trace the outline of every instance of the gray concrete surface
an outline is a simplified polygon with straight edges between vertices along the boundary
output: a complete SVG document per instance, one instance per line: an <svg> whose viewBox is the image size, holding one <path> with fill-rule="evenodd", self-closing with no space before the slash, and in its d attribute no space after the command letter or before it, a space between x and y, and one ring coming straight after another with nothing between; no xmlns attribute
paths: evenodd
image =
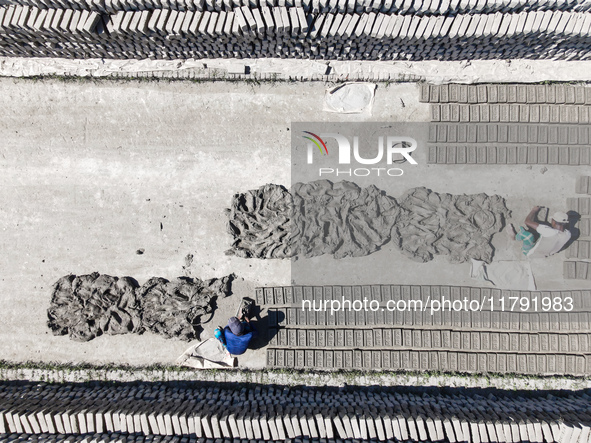
<svg viewBox="0 0 591 443"><path fill-rule="evenodd" d="M258 285L285 285L290 283L290 261L247 260L224 255L231 237L225 233L225 210L234 192L256 188L268 182L290 184L290 125L292 121L429 121L429 106L418 102L418 86L412 83L378 87L372 115L341 115L322 111L324 85L317 83L270 83L259 86L242 83L112 83L41 81L2 79L0 83L0 188L2 203L0 210L0 294L0 355L6 360L139 364L171 363L188 347L187 343L163 339L152 334L100 337L84 344L52 336L45 323L51 284L64 274L97 272L137 278L140 284L153 275L172 278L183 274L207 278L235 272L239 277L234 286L234 296L220 301L217 313L202 335L205 339L234 312L239 297L251 295ZM521 165L487 167L426 165L427 152L418 152L419 166L384 188L393 197L413 186L426 186L443 193L497 193L504 196L518 223L535 203L562 209L568 196L574 196L576 176L585 174L581 167L551 166L544 174L540 168ZM440 258L421 265L399 256L390 275L368 275L366 283L379 283L476 284L468 278L468 265L453 265ZM533 265L539 288L563 288L562 254ZM394 251L381 251L364 258L339 260L338 266L351 270L394 255ZM508 248L504 234L493 237L499 258L518 255L516 248ZM264 353L257 350L239 359L241 366L263 367ZM321 257L327 270L338 264L333 258ZM332 279L327 271L325 284L346 284ZM188 268L184 257L193 253L194 260Z"/></svg>

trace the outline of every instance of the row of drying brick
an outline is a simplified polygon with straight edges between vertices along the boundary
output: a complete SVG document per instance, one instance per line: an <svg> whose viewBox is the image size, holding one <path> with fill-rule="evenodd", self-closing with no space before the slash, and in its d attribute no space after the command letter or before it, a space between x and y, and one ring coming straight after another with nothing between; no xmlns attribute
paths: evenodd
<svg viewBox="0 0 591 443"><path fill-rule="evenodd" d="M493 122L510 123L542 123L565 124L587 124L591 122L590 117L591 107L582 105L512 104L467 104L448 103L444 104L431 104L431 122L489 123Z"/></svg>
<svg viewBox="0 0 591 443"><path fill-rule="evenodd" d="M504 144L508 143L515 144L564 145L590 145L590 139L591 125L555 125L533 124L459 123L429 123L429 129L428 142L433 143L495 143Z"/></svg>
<svg viewBox="0 0 591 443"><path fill-rule="evenodd" d="M432 371L474 373L506 373L548 375L591 375L591 355L502 353L431 351L409 350L336 350L268 348L267 353L267 367L275 368L336 370L351 369L357 370L420 371Z"/></svg>
<svg viewBox="0 0 591 443"><path fill-rule="evenodd" d="M407 349L422 350L478 352L482 351L530 353L560 353L564 354L583 353L591 353L591 342L589 333L558 334L514 332L509 333L496 332L388 328L362 329L298 329L292 328L272 331L272 337L269 343L271 347L321 349L355 349L372 350L376 348L383 350L396 350Z"/></svg>
<svg viewBox="0 0 591 443"><path fill-rule="evenodd" d="M2 430L15 433L101 434L106 433L149 435L181 435L208 438L228 437L264 440L283 440L287 438L354 438L367 440L458 441L562 441L574 432L580 433L574 441L588 441L590 418L589 395L582 393L559 397L548 395L530 395L526 397L499 392L485 396L466 392L450 395L407 392L385 388L371 391L359 389L278 388L262 389L258 387L233 391L221 389L221 394L210 398L203 395L203 390L186 390L191 401L160 404L134 399L100 403L90 401L81 410L80 399L70 395L61 396L62 400L49 404L44 402L43 389L30 395L16 391L21 395L2 397ZM409 362L424 363L423 355L408 355ZM458 363L467 367L473 363L460 356ZM86 397L91 397L93 390L82 386ZM509 364L519 365L518 359L509 358ZM266 396L267 391L275 391L280 396ZM244 403L245 391L252 400ZM558 365L575 363L562 360Z"/></svg>
<svg viewBox="0 0 591 443"><path fill-rule="evenodd" d="M297 286L259 287L255 289L255 300L257 305L268 307L273 306L302 307L302 301L315 301L319 304L324 301L341 300L351 302L358 300L362 302L365 298L369 301L374 300L382 304L392 301L405 300L423 300L423 306L428 306L428 300L441 300L443 296L448 300L479 300L492 298L494 302L493 306L496 311L500 310L499 298L517 297L531 300L541 297L572 297L574 301L574 311L591 312L591 290L547 291L522 291L502 290L494 288L484 288L464 286L430 285L350 285L341 286L335 285L333 286Z"/></svg>
<svg viewBox="0 0 591 443"><path fill-rule="evenodd" d="M588 1L580 0L553 0L532 2L525 0L481 0L477 2L471 2L464 0L449 0L445 1L435 0L374 0L370 1L354 0L209 0L24 0L10 0L14 4L36 7L42 9L55 8L88 10L106 13L111 13L122 10L171 9L182 11L195 10L221 11L243 6L255 7L264 6L303 6L307 11L318 12L338 11L342 13L365 12L372 12L393 13L401 15L439 15L509 13L536 11L570 11L581 12L588 11L591 7Z"/></svg>
<svg viewBox="0 0 591 443"><path fill-rule="evenodd" d="M566 258L571 259L578 259L589 260L591 257L590 249L591 250L591 240L575 240L566 250Z"/></svg>
<svg viewBox="0 0 591 443"><path fill-rule="evenodd" d="M591 280L591 263L582 261L564 261L564 278L568 279Z"/></svg>
<svg viewBox="0 0 591 443"><path fill-rule="evenodd" d="M515 84L499 85L495 84L463 85L454 84L438 85L422 84L420 88L419 97L420 102L439 103L462 103L466 104L489 103L548 104L566 104L591 105L591 88L579 85L555 84L535 85Z"/></svg>
<svg viewBox="0 0 591 443"><path fill-rule="evenodd" d="M587 176L579 176L576 180L576 187L575 189L577 194L587 194L591 195L591 177Z"/></svg>
<svg viewBox="0 0 591 443"><path fill-rule="evenodd" d="M505 304L502 308L497 307L495 311L490 311L490 300L486 299L476 305L461 299L432 312L430 304L400 301L389 306L389 309L382 307L374 311L354 308L350 310L346 307L331 313L330 308L318 310L298 307L288 308L271 308L267 310L270 327L289 327L308 328L322 327L357 328L385 326L390 327L411 327L435 329L448 328L459 330L485 330L513 332L521 330L541 332L589 331L591 327L591 312L576 312L581 309L580 303L569 296L541 295L532 299L506 296L501 302L495 299L495 304ZM531 311L536 310L539 312L522 312L527 309ZM572 309L574 312L566 312Z"/></svg>
<svg viewBox="0 0 591 443"><path fill-rule="evenodd" d="M526 145L510 146L464 145L433 145L429 146L428 163L433 164L489 164L512 165L516 164L539 165L565 165L575 166L591 164L591 146L532 146Z"/></svg>
<svg viewBox="0 0 591 443"><path fill-rule="evenodd" d="M570 198L567 198L567 210L576 212L582 216L587 216L591 214L591 197L574 197ZM581 226L585 232L588 236L588 230L587 226ZM586 225L588 224L588 219L585 219L587 223L583 223Z"/></svg>
<svg viewBox="0 0 591 443"><path fill-rule="evenodd" d="M165 57L171 52L180 57L191 55L201 57L219 54L242 56L241 50L256 56L266 55L291 57L316 55L332 58L345 57L396 58L402 55L423 58L439 56L453 58L489 56L496 53L504 58L529 54L533 57L582 57L589 54L588 38L591 25L591 13L542 12L514 14L486 14L427 17L377 13L361 14L306 14L303 8L268 7L252 8L246 6L223 12L184 11L161 9L138 11L123 11L99 18L96 12L11 6L0 8L3 48L6 54L74 56L78 54L108 56ZM464 44L472 42L484 48L458 47L459 40ZM536 27L546 30L543 36L537 35Z"/></svg>

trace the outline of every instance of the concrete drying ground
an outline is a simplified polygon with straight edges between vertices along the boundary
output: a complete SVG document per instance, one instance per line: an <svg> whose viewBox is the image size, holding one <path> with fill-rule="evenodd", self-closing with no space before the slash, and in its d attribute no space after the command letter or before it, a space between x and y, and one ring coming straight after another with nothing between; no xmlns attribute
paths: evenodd
<svg viewBox="0 0 591 443"><path fill-rule="evenodd" d="M149 333L143 335L103 336L83 344L52 335L45 324L51 286L61 275L97 272L118 276L133 276L142 284L151 276L170 278L185 275L208 278L237 273L232 297L220 301L214 319L206 324L202 338L210 338L215 327L226 323L241 296L253 296L255 286L290 285L290 262L286 260L249 260L224 255L230 244L224 211L234 193L273 183L290 185L290 126L292 121L429 121L429 104L420 104L417 84L379 85L372 115L342 115L323 112L324 83L265 83L260 86L246 83L136 82L71 82L1 79L0 84L0 192L2 203L0 210L0 294L0 356L10 361L73 362L133 364L172 363L188 347L188 343L164 339ZM417 153L419 165L383 188L395 198L412 186L425 186L439 192L498 194L506 198L514 223L520 223L535 204L565 211L566 197L574 197L576 175L584 175L586 166L549 166L544 174L541 167L524 165L466 166L427 165L427 152ZM400 256L389 275L371 275L368 281L331 281L328 275L325 284L373 284L377 283L479 285L468 277L470 264L451 265L443 256L422 265ZM532 265L538 289L581 288L581 282L563 282L563 253ZM510 250L504 233L494 236L495 260L519 255L515 244ZM240 357L240 366L264 367L264 349ZM367 260L379 260L380 254L393 254L387 247ZM354 267L356 259L343 259L342 265Z"/></svg>

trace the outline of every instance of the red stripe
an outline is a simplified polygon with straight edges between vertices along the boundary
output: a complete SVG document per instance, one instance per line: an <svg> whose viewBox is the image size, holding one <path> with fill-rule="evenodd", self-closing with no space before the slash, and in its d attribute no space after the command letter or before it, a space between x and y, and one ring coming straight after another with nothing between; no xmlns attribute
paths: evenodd
<svg viewBox="0 0 591 443"><path fill-rule="evenodd" d="M326 146L322 139L318 136L315 134L308 131L302 131L309 134L313 136L321 143L324 148L327 155L328 155L328 151Z"/></svg>

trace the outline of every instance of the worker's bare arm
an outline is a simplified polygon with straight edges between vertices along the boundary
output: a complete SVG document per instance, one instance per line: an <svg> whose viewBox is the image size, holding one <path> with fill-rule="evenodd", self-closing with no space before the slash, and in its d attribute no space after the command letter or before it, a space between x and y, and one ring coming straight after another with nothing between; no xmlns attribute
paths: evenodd
<svg viewBox="0 0 591 443"><path fill-rule="evenodd" d="M541 206L535 206L530 212L526 218L525 221L526 226L527 226L535 230L537 230L539 223L535 221L536 216L539 211L541 208Z"/></svg>

